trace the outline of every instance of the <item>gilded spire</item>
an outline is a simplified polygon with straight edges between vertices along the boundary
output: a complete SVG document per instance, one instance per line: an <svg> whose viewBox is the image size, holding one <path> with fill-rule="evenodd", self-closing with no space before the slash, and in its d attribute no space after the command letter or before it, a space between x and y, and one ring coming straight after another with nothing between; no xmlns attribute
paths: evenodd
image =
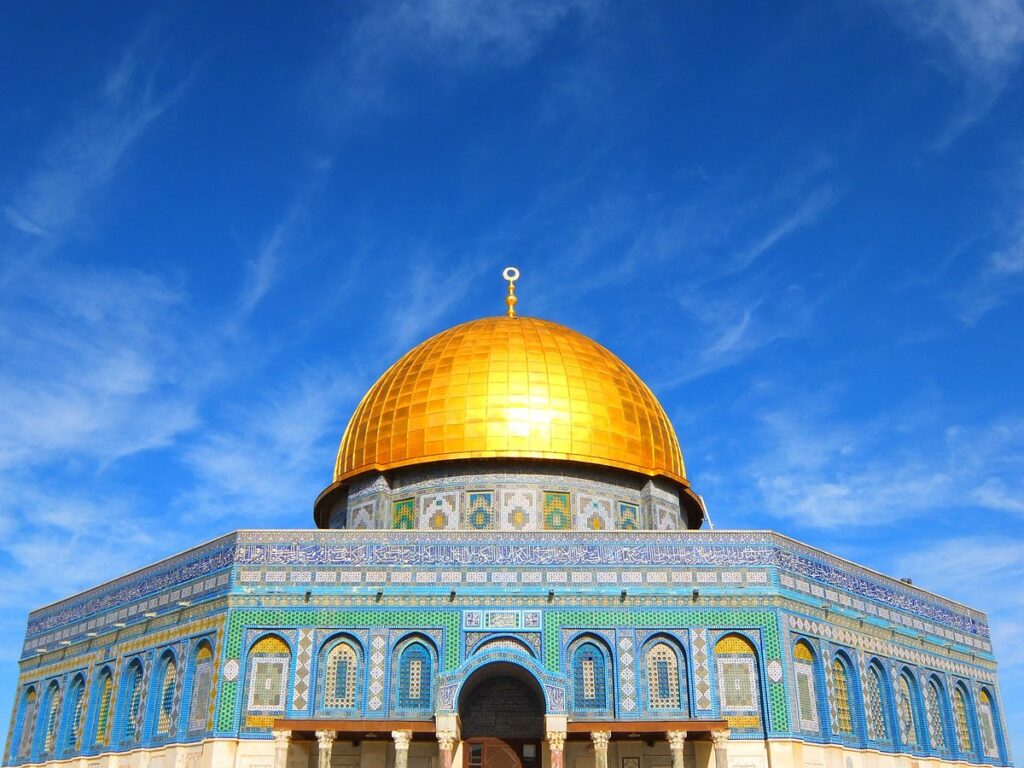
<svg viewBox="0 0 1024 768"><path fill-rule="evenodd" d="M518 300L515 294L515 281L519 278L520 274L518 269L514 267L506 267L503 272L503 277L508 283L508 293L506 297L507 315L510 318L516 318L515 307Z"/></svg>

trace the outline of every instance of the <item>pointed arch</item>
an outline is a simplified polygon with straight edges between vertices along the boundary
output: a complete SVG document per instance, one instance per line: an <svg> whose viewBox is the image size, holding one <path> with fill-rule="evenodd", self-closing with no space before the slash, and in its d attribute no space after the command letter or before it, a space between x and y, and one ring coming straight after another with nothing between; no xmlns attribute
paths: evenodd
<svg viewBox="0 0 1024 768"><path fill-rule="evenodd" d="M830 663L830 675L832 686L832 696L834 703L834 714L832 722L832 732L849 738L855 734L854 721L854 695L851 660L843 651L839 651L834 654Z"/></svg>
<svg viewBox="0 0 1024 768"><path fill-rule="evenodd" d="M26 759L31 756L33 738L35 734L38 705L38 695L35 685L27 687L21 698L17 725L12 743L11 755L13 760Z"/></svg>
<svg viewBox="0 0 1024 768"><path fill-rule="evenodd" d="M153 689L154 707L153 713L155 724L154 735L158 737L166 737L174 734L175 727L175 711L176 697L179 679L178 668L175 657L172 651L166 650L159 660Z"/></svg>
<svg viewBox="0 0 1024 768"><path fill-rule="evenodd" d="M249 650L247 665L245 702L247 714L245 718L245 726L251 728L270 728L276 716L283 716L287 709L287 695L292 653L289 644L279 634L266 634L252 644Z"/></svg>
<svg viewBox="0 0 1024 768"><path fill-rule="evenodd" d="M647 708L651 710L679 712L688 715L689 705L687 664L685 653L675 639L664 635L656 635L645 644L643 653L644 667L644 678Z"/></svg>
<svg viewBox="0 0 1024 768"><path fill-rule="evenodd" d="M573 710L598 715L610 715L613 710L611 671L612 667L611 653L607 644L595 635L583 634L575 639L569 646L568 653Z"/></svg>
<svg viewBox="0 0 1024 768"><path fill-rule="evenodd" d="M84 674L78 673L72 680L69 686L66 702L66 721L61 751L66 754L72 753L81 749L82 735L84 728L84 719L86 708L86 697L85 693L86 685Z"/></svg>
<svg viewBox="0 0 1024 768"><path fill-rule="evenodd" d="M908 668L904 668L898 676L896 688L896 712L898 729L901 743L903 747L917 748L921 746L921 729L919 719L920 697L916 679Z"/></svg>
<svg viewBox="0 0 1024 768"><path fill-rule="evenodd" d="M110 744L113 701L113 677L110 667L105 667L101 672L97 683L96 716L93 734L93 743L98 746L106 746Z"/></svg>
<svg viewBox="0 0 1024 768"><path fill-rule="evenodd" d="M762 725L762 701L758 657L754 644L746 637L737 633L729 633L718 639L714 647L720 708L731 729L760 729Z"/></svg>
<svg viewBox="0 0 1024 768"><path fill-rule="evenodd" d="M394 654L395 666L392 674L393 680L393 709L398 712L415 715L424 715L433 713L434 690L437 673L437 648L430 639L422 635L415 634L405 638L396 645Z"/></svg>
<svg viewBox="0 0 1024 768"><path fill-rule="evenodd" d="M41 730L37 738L34 754L42 756L52 756L56 746L61 700L61 689L58 681L52 680L47 687L40 712L43 716L41 723Z"/></svg>
<svg viewBox="0 0 1024 768"><path fill-rule="evenodd" d="M985 757L996 758L1000 757L1000 732L995 702L988 688L984 687L979 690L977 712L983 753Z"/></svg>
<svg viewBox="0 0 1024 768"><path fill-rule="evenodd" d="M949 751L949 745L951 741L946 724L949 717L949 706L944 687L936 675L932 675L928 681L925 692L925 706L927 726L929 741L933 750L944 753Z"/></svg>
<svg viewBox="0 0 1024 768"><path fill-rule="evenodd" d="M962 755L970 755L974 750L973 742L970 725L969 702L969 695L963 683L957 683L954 688L953 697L953 717L957 748Z"/></svg>
<svg viewBox="0 0 1024 768"><path fill-rule="evenodd" d="M876 658L868 665L864 682L864 705L868 739L875 741L888 743L891 739L889 708L888 704L889 696L888 678L884 668Z"/></svg>
<svg viewBox="0 0 1024 768"><path fill-rule="evenodd" d="M212 702L214 667L214 660L212 646L208 640L202 639L192 649L188 704L186 731L190 734L202 733L207 730Z"/></svg>
<svg viewBox="0 0 1024 768"><path fill-rule="evenodd" d="M821 724L823 720L821 709L821 698L818 693L823 674L818 653L807 639L799 639L793 644L792 661L794 674L797 720L800 730L805 733L821 735Z"/></svg>
<svg viewBox="0 0 1024 768"><path fill-rule="evenodd" d="M129 665L122 679L119 697L120 718L116 733L121 744L134 742L141 738L143 695L143 667L139 660L135 659Z"/></svg>
<svg viewBox="0 0 1024 768"><path fill-rule="evenodd" d="M324 670L320 677L320 704L322 708L334 711L358 711L360 703L359 696L362 686L360 682L363 665L363 647L352 635L344 634L329 639L321 649L320 668Z"/></svg>

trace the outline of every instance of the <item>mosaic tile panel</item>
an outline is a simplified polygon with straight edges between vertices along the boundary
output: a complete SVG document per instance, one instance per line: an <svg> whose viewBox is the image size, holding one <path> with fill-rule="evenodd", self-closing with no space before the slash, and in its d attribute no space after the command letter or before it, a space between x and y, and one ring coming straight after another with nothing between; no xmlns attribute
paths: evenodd
<svg viewBox="0 0 1024 768"><path fill-rule="evenodd" d="M618 529L623 530L637 530L642 528L639 505L621 501L617 503L617 517L616 524Z"/></svg>
<svg viewBox="0 0 1024 768"><path fill-rule="evenodd" d="M496 515L495 510L494 495L493 491L475 491L467 494L466 527L476 530L491 530L495 528Z"/></svg>
<svg viewBox="0 0 1024 768"><path fill-rule="evenodd" d="M628 633L619 633L618 640L618 662L620 674L619 687L621 708L626 712L633 712L638 707L635 674L635 639Z"/></svg>
<svg viewBox="0 0 1024 768"><path fill-rule="evenodd" d="M349 528L359 530L372 529L377 527L376 518L377 499L371 499L357 504L352 505L349 510L347 523Z"/></svg>
<svg viewBox="0 0 1024 768"><path fill-rule="evenodd" d="M392 528L397 529L413 529L415 526L415 498L404 499L393 501L392 506Z"/></svg>
<svg viewBox="0 0 1024 768"><path fill-rule="evenodd" d="M419 499L419 512L416 527L420 529L435 530L455 530L459 528L460 522L460 494L453 492L423 494Z"/></svg>
<svg viewBox="0 0 1024 768"><path fill-rule="evenodd" d="M560 492L543 492L543 526L545 530L570 530L571 523L570 498L568 493Z"/></svg>
<svg viewBox="0 0 1024 768"><path fill-rule="evenodd" d="M309 695L312 687L311 672L313 645L313 632L309 629L300 629L298 636L293 692L292 706L294 711L299 712L305 711L309 704Z"/></svg>
<svg viewBox="0 0 1024 768"><path fill-rule="evenodd" d="M383 707L383 699L385 687L387 638L385 630L376 630L371 633L370 650L370 678L368 708L372 711L380 711Z"/></svg>
<svg viewBox="0 0 1024 768"><path fill-rule="evenodd" d="M612 513L612 503L610 499L577 492L573 496L574 510L572 528L576 530L614 530L616 521Z"/></svg>
<svg viewBox="0 0 1024 768"><path fill-rule="evenodd" d="M711 686L708 662L707 631L703 629L692 629L691 634L691 644L693 659L693 665L695 696L695 705L698 712L710 713L712 709Z"/></svg>
<svg viewBox="0 0 1024 768"><path fill-rule="evenodd" d="M540 492L532 490L511 490L503 489L500 494L499 529L507 531L524 531L537 530L541 528Z"/></svg>

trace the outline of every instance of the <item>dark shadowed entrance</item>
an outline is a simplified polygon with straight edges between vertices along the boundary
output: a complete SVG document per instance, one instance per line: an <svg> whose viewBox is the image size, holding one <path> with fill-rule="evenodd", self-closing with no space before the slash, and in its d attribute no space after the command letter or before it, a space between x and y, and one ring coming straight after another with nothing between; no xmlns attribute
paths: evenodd
<svg viewBox="0 0 1024 768"><path fill-rule="evenodd" d="M464 684L459 700L462 738L466 744L469 768L534 768L540 765L540 747L544 734L544 718L545 710L543 693L536 679L523 668L511 663L497 662L478 669Z"/></svg>

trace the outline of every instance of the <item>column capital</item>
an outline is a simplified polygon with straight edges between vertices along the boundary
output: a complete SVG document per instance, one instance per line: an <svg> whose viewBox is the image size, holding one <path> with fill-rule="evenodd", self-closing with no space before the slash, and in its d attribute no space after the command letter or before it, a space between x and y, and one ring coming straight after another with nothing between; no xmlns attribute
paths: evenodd
<svg viewBox="0 0 1024 768"><path fill-rule="evenodd" d="M408 730L399 730L390 732L394 741L396 750L408 750L412 737L412 732Z"/></svg>
<svg viewBox="0 0 1024 768"><path fill-rule="evenodd" d="M688 732L686 731L667 731L666 734L669 745L671 750L683 749Z"/></svg>
<svg viewBox="0 0 1024 768"><path fill-rule="evenodd" d="M275 742L279 744L286 744L291 741L293 733L291 730L272 730L272 734Z"/></svg>
<svg viewBox="0 0 1024 768"><path fill-rule="evenodd" d="M730 739L730 729L724 729L717 731L712 731L711 735L714 747L718 748L726 746L726 742Z"/></svg>
<svg viewBox="0 0 1024 768"><path fill-rule="evenodd" d="M567 734L565 731L548 731L546 734L546 739L551 750L561 752L563 749Z"/></svg>
<svg viewBox="0 0 1024 768"><path fill-rule="evenodd" d="M435 732L436 734L440 749L444 751L449 751L453 749L458 738L457 733L453 730L440 730Z"/></svg>
<svg viewBox="0 0 1024 768"><path fill-rule="evenodd" d="M317 730L315 733L319 746L321 750L328 749L332 747L337 736L337 732L333 730Z"/></svg>
<svg viewBox="0 0 1024 768"><path fill-rule="evenodd" d="M611 735L611 731L592 731L590 735L593 743L596 749L606 749L608 745Z"/></svg>

